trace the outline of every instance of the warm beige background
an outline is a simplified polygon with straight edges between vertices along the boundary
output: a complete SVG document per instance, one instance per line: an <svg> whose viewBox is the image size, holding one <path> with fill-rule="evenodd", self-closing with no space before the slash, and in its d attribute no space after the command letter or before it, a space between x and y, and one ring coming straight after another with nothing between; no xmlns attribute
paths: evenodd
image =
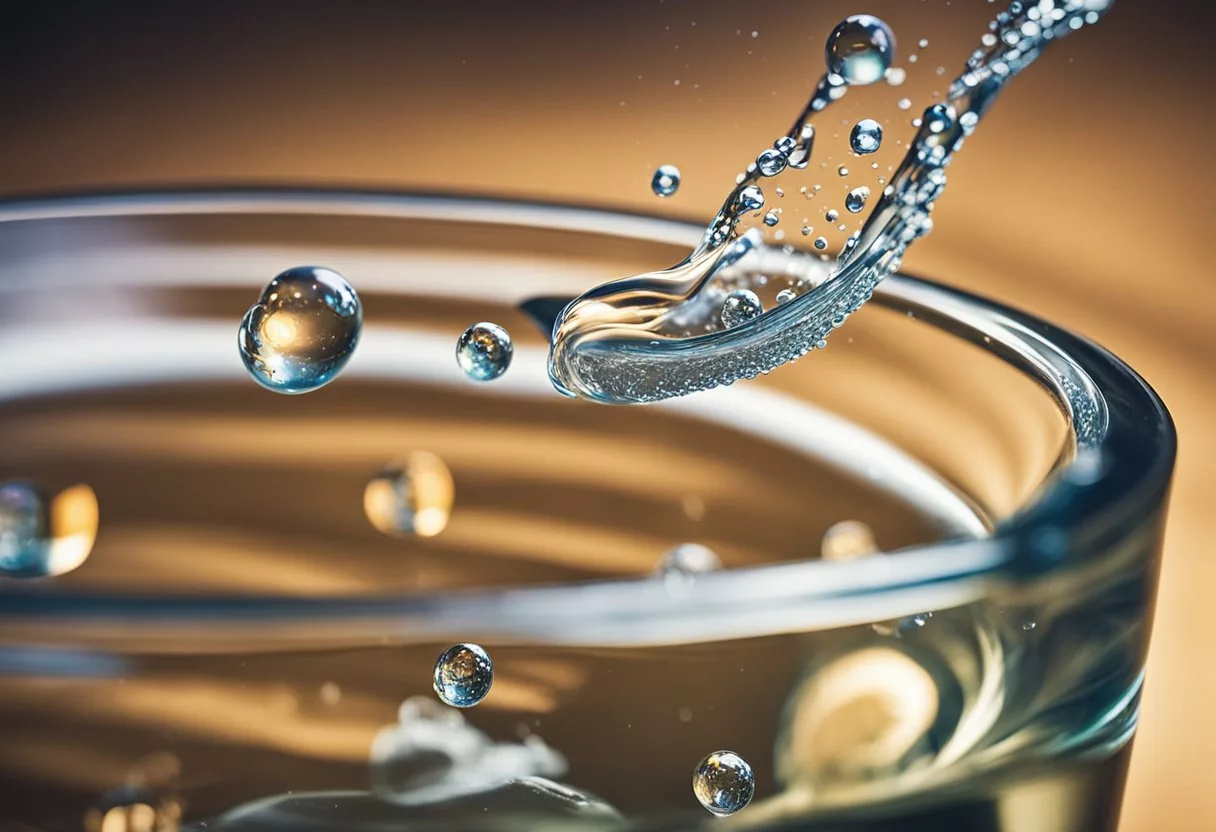
<svg viewBox="0 0 1216 832"><path fill-rule="evenodd" d="M994 8L982 0L868 0L861 9L849 0L767 0L763 3L660 0L603 3L219 2L100 3L9 0L0 9L0 192L255 182L467 189L601 203L706 218L745 161L787 125L820 70L822 37L843 15L863 9L889 19L907 52L920 36L930 39L905 88L924 106L935 66L958 67ZM1124 816L1125 832L1216 829L1211 763L1216 756L1216 662L1208 655L1216 621L1216 567L1208 556L1216 450L1211 414L1216 402L1212 275L1200 245L1212 215L1198 196L1213 188L1211 35L1216 18L1205 0L1119 0L1108 21L1059 45L1008 92L950 171L951 187L937 209L937 230L907 258L907 267L1041 313L1102 341L1140 370L1161 393L1177 419L1181 448L1147 694ZM649 173L663 161L681 165L686 183L678 198L660 204L647 190ZM857 102L892 116L893 91L886 87Z"/></svg>

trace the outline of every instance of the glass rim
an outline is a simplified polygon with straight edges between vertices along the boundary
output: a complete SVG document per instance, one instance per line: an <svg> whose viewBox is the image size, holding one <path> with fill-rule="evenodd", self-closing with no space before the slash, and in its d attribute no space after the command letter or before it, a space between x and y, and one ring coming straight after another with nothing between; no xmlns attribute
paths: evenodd
<svg viewBox="0 0 1216 832"><path fill-rule="evenodd" d="M1135 371L1102 347L1026 313L925 279L899 274L882 281L872 302L906 312L995 356L1033 380L1055 400L1069 424L1069 440L1059 464L1030 500L985 537L941 540L846 563L814 559L744 567L703 575L676 595L651 577L598 580L573 584L373 597L172 596L105 594L57 589L52 581L10 582L0 607L0 623L29 624L39 640L67 637L75 644L121 643L155 649L203 649L256 628L261 638L242 643L308 646L476 638L488 643L519 642L577 646L641 646L773 635L882 621L978 601L997 587L1089 565L1103 554L1099 542L1119 532L1118 518L1142 517L1167 493L1177 443L1171 418L1159 397ZM0 223L115 217L246 214L336 216L478 224L563 231L675 245L694 245L704 230L698 223L608 209L462 194L275 188L245 188L58 196L0 201Z"/></svg>

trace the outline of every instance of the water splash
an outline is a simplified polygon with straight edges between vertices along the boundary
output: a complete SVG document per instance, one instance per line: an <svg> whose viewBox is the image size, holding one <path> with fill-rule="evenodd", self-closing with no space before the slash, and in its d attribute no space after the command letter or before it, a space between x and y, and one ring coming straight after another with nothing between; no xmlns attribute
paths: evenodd
<svg viewBox="0 0 1216 832"><path fill-rule="evenodd" d="M859 230L829 269L810 262L806 267L811 289L741 325L723 328L719 315L726 293L749 288L745 259L752 263L764 253L757 229L739 233L741 216L764 205L756 183L775 166L773 151L787 170L807 168L816 136L810 118L846 94L850 79L832 70L824 74L790 130L748 166L706 230L699 246L682 262L666 270L620 279L592 289L566 306L553 325L549 375L559 392L605 403L641 403L683 395L753 377L824 346L828 335L871 296L879 281L898 269L907 246L932 230L931 208L947 183L944 170L1006 84L1039 56L1048 43L1100 20L1114 0L1039 0L1031 3L1015 2L991 22L989 31L943 99L926 110L907 153ZM849 71L866 84L883 77ZM827 238L817 237L815 249L827 249Z"/></svg>

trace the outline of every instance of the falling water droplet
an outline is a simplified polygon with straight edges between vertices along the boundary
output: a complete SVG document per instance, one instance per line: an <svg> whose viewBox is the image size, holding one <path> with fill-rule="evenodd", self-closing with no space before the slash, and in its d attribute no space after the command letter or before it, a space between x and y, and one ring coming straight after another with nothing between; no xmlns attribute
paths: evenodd
<svg viewBox="0 0 1216 832"><path fill-rule="evenodd" d="M721 311L721 321L725 327L731 328L756 318L764 311L758 296L752 291L745 289L737 289L727 295Z"/></svg>
<svg viewBox="0 0 1216 832"><path fill-rule="evenodd" d="M849 175L849 170L846 166L842 165L838 167L838 176L845 177Z"/></svg>
<svg viewBox="0 0 1216 832"><path fill-rule="evenodd" d="M818 250L822 250L826 249L827 245L827 241L825 237L821 236L816 238L813 242L814 247Z"/></svg>
<svg viewBox="0 0 1216 832"><path fill-rule="evenodd" d="M723 750L708 754L696 768L693 775L693 791L701 805L714 815L721 817L732 815L746 807L754 795L755 779L751 766L744 759L734 752Z"/></svg>
<svg viewBox="0 0 1216 832"><path fill-rule="evenodd" d="M441 458L429 452L415 451L385 467L366 486L364 494L365 513L372 525L382 533L390 535L416 535L427 538L437 535L447 526L454 500L454 481L450 471Z"/></svg>
<svg viewBox="0 0 1216 832"><path fill-rule="evenodd" d="M258 300L246 313L239 328L238 341L241 356L250 375L266 389L285 394L298 394L313 391L332 381L348 362L359 340L362 326L362 307L356 292L342 276L330 269L302 265L283 272L269 283Z"/></svg>
<svg viewBox="0 0 1216 832"><path fill-rule="evenodd" d="M15 481L0 485L0 578L38 578L58 575L74 570L83 564L92 550L99 524L99 511L96 493L87 485L76 485L65 489L49 500L45 491L36 485L28 482Z"/></svg>
<svg viewBox="0 0 1216 832"><path fill-rule="evenodd" d="M493 664L485 650L476 644L465 643L453 646L442 653L436 662L434 670L434 689L442 701L451 706L463 708L471 707L482 701L490 690L493 680Z"/></svg>
<svg viewBox="0 0 1216 832"><path fill-rule="evenodd" d="M654 194L664 198L672 196L678 191L681 183L681 172L675 165L664 164L657 168L652 178L651 188Z"/></svg>
<svg viewBox="0 0 1216 832"><path fill-rule="evenodd" d="M876 121L868 118L860 120L852 129L850 135L850 145L853 151L861 155L865 155L876 152L881 145L883 134L882 126Z"/></svg>
<svg viewBox="0 0 1216 832"><path fill-rule="evenodd" d="M756 160L756 166L763 175L767 177L772 177L782 172L786 167L788 163L788 154L784 154L776 149L768 149L759 154Z"/></svg>
<svg viewBox="0 0 1216 832"><path fill-rule="evenodd" d="M757 186L752 185L744 188L740 191L737 198L737 202L740 212L758 211L764 206L765 198L762 189Z"/></svg>
<svg viewBox="0 0 1216 832"><path fill-rule="evenodd" d="M825 213L825 218L827 222L831 223L836 221L839 215L835 209L828 209Z"/></svg>
<svg viewBox="0 0 1216 832"><path fill-rule="evenodd" d="M895 57L895 38L890 28L880 19L868 14L857 14L847 18L832 31L826 43L826 58L829 71L842 77L846 83L854 85L868 85L882 79Z"/></svg>
<svg viewBox="0 0 1216 832"><path fill-rule="evenodd" d="M513 355L513 346L509 333L502 327L494 323L480 322L469 327L458 339L456 350L457 361L464 374L477 381L488 381L498 378L509 368Z"/></svg>
<svg viewBox="0 0 1216 832"><path fill-rule="evenodd" d="M847 194L845 200L845 207L851 213L858 213L863 210L870 195L870 189L866 186L861 186L854 189Z"/></svg>
<svg viewBox="0 0 1216 832"><path fill-rule="evenodd" d="M773 211L768 211L765 215L763 219L764 224L769 227L776 226L779 221L779 216Z"/></svg>

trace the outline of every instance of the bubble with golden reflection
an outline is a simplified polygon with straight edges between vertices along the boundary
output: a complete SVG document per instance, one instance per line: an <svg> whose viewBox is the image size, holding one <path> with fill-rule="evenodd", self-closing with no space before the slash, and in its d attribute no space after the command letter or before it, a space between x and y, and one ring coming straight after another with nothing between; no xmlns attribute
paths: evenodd
<svg viewBox="0 0 1216 832"><path fill-rule="evenodd" d="M16 481L0 485L0 578L39 578L60 575L80 567L89 556L96 538L99 522L99 508L95 493L89 486L81 484L69 487L52 496L35 483Z"/></svg>
<svg viewBox="0 0 1216 832"><path fill-rule="evenodd" d="M821 556L824 560L843 561L851 560L875 554L879 550L871 529L868 525L859 521L849 520L839 522L833 525L825 532L821 544Z"/></svg>
<svg viewBox="0 0 1216 832"><path fill-rule="evenodd" d="M436 662L434 670L434 689L444 703L456 707L465 708L474 706L481 702L489 692L493 681L493 663L484 649L477 644L465 643L453 646L442 653Z"/></svg>
<svg viewBox="0 0 1216 832"><path fill-rule="evenodd" d="M364 494L364 509L369 521L380 532L390 535L415 535L423 537L432 537L441 533L448 524L454 501L454 482L451 472L441 458L429 452L417 451L402 457L380 471L366 486Z"/></svg>
<svg viewBox="0 0 1216 832"><path fill-rule="evenodd" d="M695 769L692 782L694 794L703 807L716 816L723 817L732 815L746 807L754 795L755 781L753 770L746 760L732 751L720 750L707 755Z"/></svg>
<svg viewBox="0 0 1216 832"><path fill-rule="evenodd" d="M362 306L354 288L337 272L322 267L300 266L281 273L268 284L256 303L246 313L238 330L238 343L241 356L251 377L264 387L277 393L298 394L313 391L332 381L347 364L357 345L362 330Z"/></svg>
<svg viewBox="0 0 1216 832"><path fill-rule="evenodd" d="M822 666L800 685L788 703L777 758L777 775L786 784L802 783L857 782L907 764L907 758L933 726L939 710L939 692L933 676L911 655L893 647L868 647L842 656Z"/></svg>

